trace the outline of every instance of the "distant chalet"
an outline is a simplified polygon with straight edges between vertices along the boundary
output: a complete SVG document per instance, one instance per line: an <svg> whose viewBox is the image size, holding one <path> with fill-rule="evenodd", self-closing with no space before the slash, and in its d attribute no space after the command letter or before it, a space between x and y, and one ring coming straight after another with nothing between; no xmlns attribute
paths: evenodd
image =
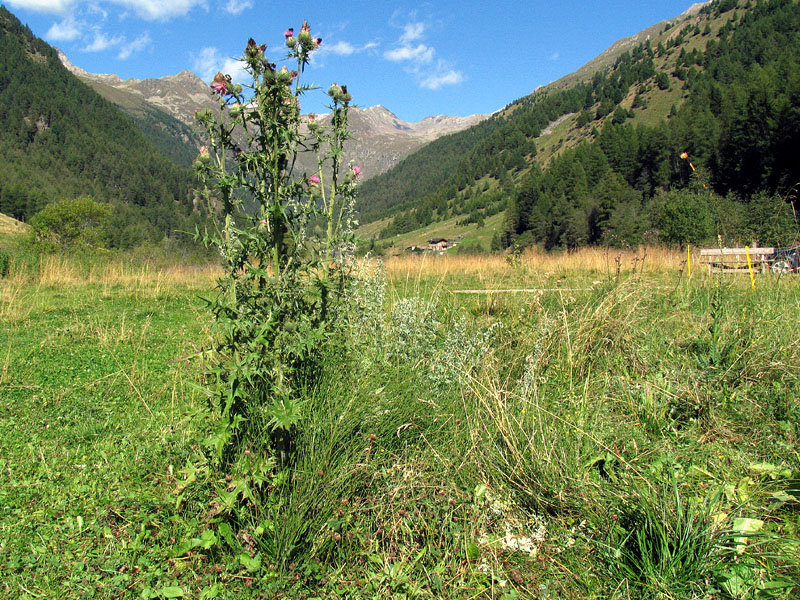
<svg viewBox="0 0 800 600"><path fill-rule="evenodd" d="M441 238L433 238L428 240L429 245L428 249L432 251L444 251L449 248L449 244L447 239Z"/></svg>
<svg viewBox="0 0 800 600"><path fill-rule="evenodd" d="M428 245L414 246L410 246L406 248L406 252L418 253L431 252L443 252L458 245L458 242L452 241L442 238L435 238L428 240ZM460 239L460 236L455 239Z"/></svg>

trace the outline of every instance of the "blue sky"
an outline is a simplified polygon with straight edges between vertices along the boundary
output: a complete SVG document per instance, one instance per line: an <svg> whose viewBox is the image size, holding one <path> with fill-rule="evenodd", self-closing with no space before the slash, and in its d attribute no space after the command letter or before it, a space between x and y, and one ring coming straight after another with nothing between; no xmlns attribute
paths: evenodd
<svg viewBox="0 0 800 600"><path fill-rule="evenodd" d="M680 14L692 4L691 0L524 1L516 0L442 0L431 3L403 0L389 2L354 0L347 2L296 2L245 0L0 0L35 34L63 50L75 65L94 73L115 73L124 78L162 77L190 69L208 81L219 69L236 75L237 64L231 57L240 56L249 36L268 45L268 53L275 62L284 56L282 31L291 26L298 30L304 18L310 22L314 36L324 41L303 81L326 87L331 83L347 84L357 106L385 105L402 119L413 122L430 115L488 113L580 67L622 37L630 36L657 22ZM304 101L303 111L324 112L325 98L322 91L311 92Z"/></svg>

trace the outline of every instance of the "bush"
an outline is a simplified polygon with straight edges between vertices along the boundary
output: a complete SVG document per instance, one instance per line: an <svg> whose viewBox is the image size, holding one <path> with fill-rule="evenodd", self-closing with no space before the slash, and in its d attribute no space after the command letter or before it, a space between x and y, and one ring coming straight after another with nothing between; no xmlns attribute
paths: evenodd
<svg viewBox="0 0 800 600"><path fill-rule="evenodd" d="M49 251L66 251L80 246L97 247L108 247L109 223L111 216L111 209L109 205L100 203L87 196L63 200L48 205L31 219L32 234L35 244Z"/></svg>
<svg viewBox="0 0 800 600"><path fill-rule="evenodd" d="M664 194L662 209L658 219L658 223L663 241L676 244L697 243L713 237L714 225L708 199L702 194L698 194L683 190L674 190Z"/></svg>

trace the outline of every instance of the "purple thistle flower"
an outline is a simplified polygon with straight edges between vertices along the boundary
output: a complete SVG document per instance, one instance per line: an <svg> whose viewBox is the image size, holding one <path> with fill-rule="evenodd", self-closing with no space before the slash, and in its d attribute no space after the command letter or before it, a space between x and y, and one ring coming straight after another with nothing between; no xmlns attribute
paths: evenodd
<svg viewBox="0 0 800 600"><path fill-rule="evenodd" d="M228 92L228 86L230 82L230 76L224 75L220 72L218 72L210 85L214 93L222 95L226 95Z"/></svg>

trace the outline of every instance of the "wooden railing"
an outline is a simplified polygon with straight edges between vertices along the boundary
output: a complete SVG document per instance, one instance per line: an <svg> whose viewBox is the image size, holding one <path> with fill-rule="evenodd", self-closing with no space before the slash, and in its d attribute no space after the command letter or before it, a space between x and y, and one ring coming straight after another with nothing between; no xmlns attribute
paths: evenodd
<svg viewBox="0 0 800 600"><path fill-rule="evenodd" d="M700 263L708 266L709 273L748 273L748 253L753 270L764 273L768 271L774 259L775 247L753 247L751 248L717 248L700 250Z"/></svg>

